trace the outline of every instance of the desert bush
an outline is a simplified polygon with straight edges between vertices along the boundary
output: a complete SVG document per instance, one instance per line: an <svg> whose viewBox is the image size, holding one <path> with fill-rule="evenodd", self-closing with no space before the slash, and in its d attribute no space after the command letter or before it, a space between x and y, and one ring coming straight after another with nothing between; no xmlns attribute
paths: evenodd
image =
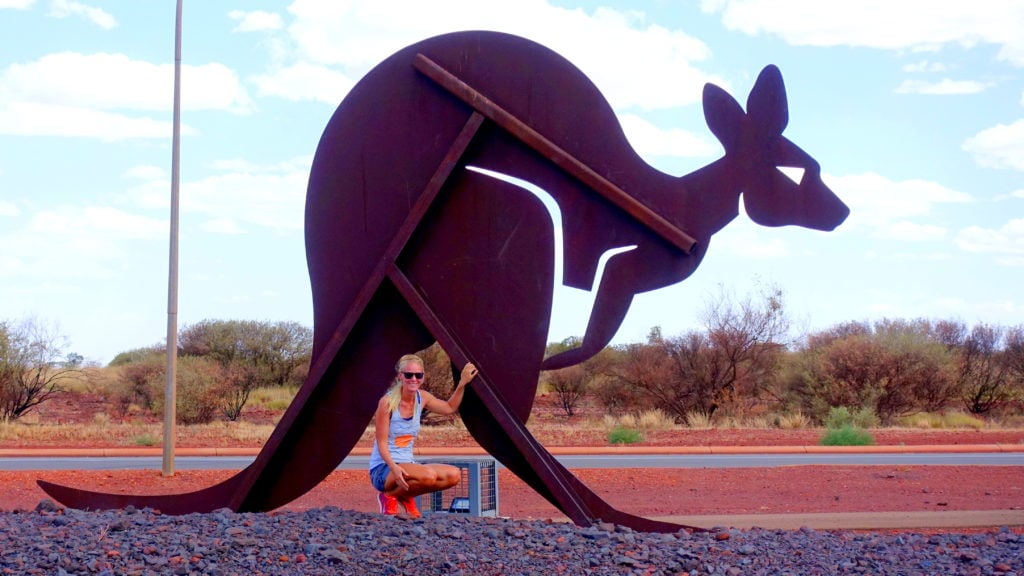
<svg viewBox="0 0 1024 576"><path fill-rule="evenodd" d="M643 441L643 435L639 430L622 426L615 427L608 434L608 440L609 444L635 444Z"/></svg>
<svg viewBox="0 0 1024 576"><path fill-rule="evenodd" d="M154 435L148 434L144 434L137 436L133 439L133 443L138 446L143 446L148 447L155 446L161 443L160 439Z"/></svg>
<svg viewBox="0 0 1024 576"><path fill-rule="evenodd" d="M257 386L260 380L254 374L255 368L250 364L237 361L232 361L227 364L218 364L215 377L217 382L215 386L219 389L219 406L222 413L229 421L236 421L240 416L250 397L252 392Z"/></svg>
<svg viewBox="0 0 1024 576"><path fill-rule="evenodd" d="M675 423L674 419L663 411L656 409L652 409L640 413L637 417L637 424L639 428L645 431L655 431L668 430L674 428Z"/></svg>
<svg viewBox="0 0 1024 576"><path fill-rule="evenodd" d="M845 425L838 428L832 428L828 429L819 443L824 446L860 446L873 445L874 441L873 436L867 431L851 425Z"/></svg>
<svg viewBox="0 0 1024 576"><path fill-rule="evenodd" d="M1008 335L1003 328L984 324L979 324L963 337L956 349L956 378L961 399L967 410L973 414L985 414L1010 400L1013 395L1014 379L1012 358L1016 335L1011 331ZM1002 349L1006 336L1006 350Z"/></svg>
<svg viewBox="0 0 1024 576"><path fill-rule="evenodd" d="M609 409L618 412L634 410L638 407L629 390L614 378L613 368L618 360L618 351L608 347L579 365L542 373L540 383L545 390L555 394L563 413L570 417L575 415L580 402L588 395L595 394L599 402ZM558 343L549 344L544 355L549 357L579 346L580 338L570 337Z"/></svg>
<svg viewBox="0 0 1024 576"><path fill-rule="evenodd" d="M703 430L712 429L714 426L712 417L702 412L691 412L686 414L685 419L687 427L696 430Z"/></svg>
<svg viewBox="0 0 1024 576"><path fill-rule="evenodd" d="M161 344L146 347L133 349L119 353L114 358L107 366L112 367L123 366L146 361L156 358L166 358L166 346Z"/></svg>
<svg viewBox="0 0 1024 576"><path fill-rule="evenodd" d="M878 418L870 407L866 407L853 410L845 406L831 407L824 423L827 429L836 429L850 426L862 428L871 428L878 425Z"/></svg>
<svg viewBox="0 0 1024 576"><path fill-rule="evenodd" d="M786 413L778 416L777 421L778 427L782 429L786 429L790 430L795 429L803 429L811 426L811 420L802 411L795 411L797 412Z"/></svg>
<svg viewBox="0 0 1024 576"><path fill-rule="evenodd" d="M571 417L575 415L577 407L587 392L587 385L591 377L581 365L577 365L545 373L543 379L547 387L557 397L559 406L565 415Z"/></svg>
<svg viewBox="0 0 1024 576"><path fill-rule="evenodd" d="M864 324L848 324L844 330L832 330L809 336L805 347L799 352L787 374L788 382L786 388L795 404L816 420L823 421L832 406L871 407L884 424L916 411L941 409L956 398L956 384L952 376L952 353L946 345L936 339L929 322L882 320L871 331Z"/></svg>
<svg viewBox="0 0 1024 576"><path fill-rule="evenodd" d="M699 413L711 418L720 409L738 415L774 393L774 376L785 345L789 325L784 309L782 292L778 288L770 287L739 301L724 289L707 301L702 316L704 330L692 330L680 336L664 337L659 328L652 328L646 343L621 346L622 361L617 364L616 377L650 398L650 404L671 414L678 422L688 424L688 414Z"/></svg>
<svg viewBox="0 0 1024 576"><path fill-rule="evenodd" d="M163 389L155 382L163 382L166 374L166 359L158 355L150 355L137 362L121 365L118 378L109 390L110 398L119 416L123 417L127 415L133 405L149 411L154 409L156 398L163 394Z"/></svg>
<svg viewBox="0 0 1024 576"><path fill-rule="evenodd" d="M198 424L211 422L222 408L224 389L221 383L222 370L218 363L209 359L186 356L178 360L176 374L176 422L183 424ZM152 409L154 413L161 414L164 408L164 400L165 376L162 372L150 379L151 394L153 398Z"/></svg>
<svg viewBox="0 0 1024 576"><path fill-rule="evenodd" d="M454 366L448 356L439 344L435 343L427 348L416 353L424 362L424 369L426 376L422 383L422 388L443 399L447 399L454 390L458 367Z"/></svg>
<svg viewBox="0 0 1024 576"><path fill-rule="evenodd" d="M756 416L747 419L743 422L744 426L743 427L755 429L769 429L775 427L775 420L768 416Z"/></svg>
<svg viewBox="0 0 1024 576"><path fill-rule="evenodd" d="M216 377L221 398L219 408L226 418L233 421L240 416L253 391L259 387L274 386L290 387L300 385L308 372L312 343L312 330L294 322L267 322L227 320L205 320L182 329L179 338L181 358L195 357L214 362L219 366L220 374Z"/></svg>
<svg viewBox="0 0 1024 576"><path fill-rule="evenodd" d="M275 387L264 387L253 390L250 399L250 403L255 406L263 409L277 411L287 409L293 400L297 392L297 388L273 386Z"/></svg>
<svg viewBox="0 0 1024 576"><path fill-rule="evenodd" d="M65 383L80 377L80 371L76 369L77 364L65 361L66 338L54 327L34 318L30 318L17 322L0 320L0 420L15 420L63 391Z"/></svg>
<svg viewBox="0 0 1024 576"><path fill-rule="evenodd" d="M970 414L965 414L961 412L935 413L924 412L912 415L900 419L900 424L905 426L917 428L932 429L946 429L967 428L979 430L986 427L985 421Z"/></svg>
<svg viewBox="0 0 1024 576"><path fill-rule="evenodd" d="M638 426L638 420L635 414L630 413L620 415L617 419L620 426L625 427L634 428Z"/></svg>

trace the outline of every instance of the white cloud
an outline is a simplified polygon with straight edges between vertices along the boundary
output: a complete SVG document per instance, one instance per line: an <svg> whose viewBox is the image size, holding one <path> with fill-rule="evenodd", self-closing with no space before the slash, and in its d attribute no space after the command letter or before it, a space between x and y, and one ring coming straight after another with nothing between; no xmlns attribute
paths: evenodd
<svg viewBox="0 0 1024 576"><path fill-rule="evenodd" d="M933 50L948 43L969 47L983 43L999 46L998 58L1019 66L1024 66L1024 0L976 0L972 2L935 2L920 0L893 2L889 0L862 0L858 2L822 2L818 0L716 0L703 2L702 8L708 12L720 12L725 27L752 35L764 33L777 35L792 45L834 46L847 45L893 50Z"/></svg>
<svg viewBox="0 0 1024 576"><path fill-rule="evenodd" d="M620 114L619 119L625 134L630 143L641 156L702 157L712 156L721 150L718 145L705 137L696 135L681 129L663 129L634 114Z"/></svg>
<svg viewBox="0 0 1024 576"><path fill-rule="evenodd" d="M895 89L895 93L908 94L948 95L971 94L979 93L990 87L992 83L986 83L975 81L960 81L952 80L947 78L937 82L931 82L919 80L905 80Z"/></svg>
<svg viewBox="0 0 1024 576"><path fill-rule="evenodd" d="M308 171L279 174L264 174L234 173L215 176L184 184L182 188L182 210L221 218L228 218L283 232L301 230L304 224L304 208Z"/></svg>
<svg viewBox="0 0 1024 576"><path fill-rule="evenodd" d="M908 221L897 221L889 224L881 231L880 236L890 239L904 241L939 241L946 237L947 229L940 226L913 223Z"/></svg>
<svg viewBox="0 0 1024 576"><path fill-rule="evenodd" d="M946 232L942 227L912 220L929 216L934 205L972 202L972 198L967 194L947 188L937 183L921 180L892 181L874 172L847 176L828 176L826 180L839 197L851 208L851 215L841 230L864 228L872 230L875 235L892 239L915 240L932 240L941 238Z"/></svg>
<svg viewBox="0 0 1024 576"><path fill-rule="evenodd" d="M104 29L111 29L117 25L116 19L110 14L102 9L90 6L71 0L52 0L50 8L50 15L57 18L65 18L71 16L77 16L83 18Z"/></svg>
<svg viewBox="0 0 1024 576"><path fill-rule="evenodd" d="M113 111L130 110L156 112L171 111L173 102L173 66L134 60L122 54L84 54L66 52L48 55L27 64L12 64L0 73L0 134L25 135L55 135L96 138L109 141L137 138L165 138L171 135L171 122L145 117L137 117ZM212 63L199 66L185 66L182 70L182 108L194 110L222 110L242 114L252 111L251 102L237 75L222 64ZM188 135L196 132L185 124L181 134Z"/></svg>
<svg viewBox="0 0 1024 576"><path fill-rule="evenodd" d="M117 208L102 206L69 206L65 205L36 212L21 221L23 226L0 235L0 242L4 247L0 277L15 278L20 281L27 279L56 279L110 278L125 268L125 255L142 241L166 239L168 227L166 221L130 213Z"/></svg>
<svg viewBox="0 0 1024 576"><path fill-rule="evenodd" d="M960 232L956 237L955 242L962 249L969 252L995 254L997 263L1006 266L1024 266L1024 219L1012 219L998 229L990 229L977 226L968 227Z"/></svg>
<svg viewBox="0 0 1024 576"><path fill-rule="evenodd" d="M734 224L727 233L720 233L712 239L709 249L720 255L726 253L750 258L767 259L781 258L790 255L790 251L785 241L777 236L766 235L748 223L746 226Z"/></svg>
<svg viewBox="0 0 1024 576"><path fill-rule="evenodd" d="M238 222L230 218L218 218L209 220L202 224L201 228L206 231L226 235L238 235L242 234L246 231L240 226Z"/></svg>
<svg viewBox="0 0 1024 576"><path fill-rule="evenodd" d="M34 4L35 0L0 0L0 9L26 9L30 7Z"/></svg>
<svg viewBox="0 0 1024 576"><path fill-rule="evenodd" d="M354 81L344 74L325 66L302 62L289 66L281 67L253 78L260 95L276 96L293 101L312 100L337 105L354 85Z"/></svg>
<svg viewBox="0 0 1024 576"><path fill-rule="evenodd" d="M924 60L914 63L905 65L903 68L904 71L910 73L929 73L943 72L947 69L943 63Z"/></svg>
<svg viewBox="0 0 1024 576"><path fill-rule="evenodd" d="M301 230L304 224L305 195L312 158L303 157L292 161L269 165L256 165L241 159L217 161L215 166L221 173L201 179L181 183L180 206L182 214L194 214L208 217L202 226L207 231L228 234L239 234L247 232L246 224L285 233ZM148 209L166 210L169 205L168 182L164 179L154 179L133 189L129 193L135 203Z"/></svg>
<svg viewBox="0 0 1024 576"><path fill-rule="evenodd" d="M123 175L125 178L145 180L157 180L166 179L167 177L165 170L161 167L149 165L141 165L127 169Z"/></svg>
<svg viewBox="0 0 1024 576"><path fill-rule="evenodd" d="M710 52L704 43L680 31L670 30L648 21L643 13L635 11L623 12L602 8L591 11L553 7L542 0L524 0L504 9L472 0L449 0L411 3L395 0L360 3L348 3L318 0L296 0L288 8L294 19L288 30L296 49L297 61L341 67L348 77L359 77L375 64L397 50L428 35L463 29L484 29L501 30L531 38L555 50L573 62L589 75L617 109L631 108L652 109L667 108L698 102L704 81L722 82L692 64L709 58Z"/></svg>
<svg viewBox="0 0 1024 576"><path fill-rule="evenodd" d="M251 11L233 10L228 13L228 17L239 22L233 32L253 32L278 30L282 29L284 25L283 20L279 14L263 11Z"/></svg>
<svg viewBox="0 0 1024 576"><path fill-rule="evenodd" d="M995 168L1008 168L1024 172L1024 118L1009 125L1000 124L984 130L969 138L963 143L962 148L973 155L974 159L979 165Z"/></svg>
<svg viewBox="0 0 1024 576"><path fill-rule="evenodd" d="M92 108L102 110L123 109L157 111L172 110L174 69L172 64L158 64L132 59L125 54L61 52L44 56L35 61L24 64L12 64L0 74L0 97L4 100ZM190 110L225 110L237 113L251 112L251 102L237 75L230 69L218 62L196 66L182 65L182 108Z"/></svg>
<svg viewBox="0 0 1024 576"><path fill-rule="evenodd" d="M79 107L61 106L20 102L10 102L0 108L0 134L27 136L62 136L95 138L107 141L116 141L135 138L170 138L172 131L172 123L145 118L137 118ZM190 127L182 126L182 134L191 134L195 132Z"/></svg>
<svg viewBox="0 0 1024 576"><path fill-rule="evenodd" d="M20 213L20 211L16 205L12 202L8 201L0 200L0 216L18 216Z"/></svg>
<svg viewBox="0 0 1024 576"><path fill-rule="evenodd" d="M152 238L166 235L166 225L153 218L129 213L119 209L99 206L90 206L81 210L65 208L45 211L35 214L30 221L30 228L34 231L68 237L78 237L98 235L108 238L125 239L135 239Z"/></svg>

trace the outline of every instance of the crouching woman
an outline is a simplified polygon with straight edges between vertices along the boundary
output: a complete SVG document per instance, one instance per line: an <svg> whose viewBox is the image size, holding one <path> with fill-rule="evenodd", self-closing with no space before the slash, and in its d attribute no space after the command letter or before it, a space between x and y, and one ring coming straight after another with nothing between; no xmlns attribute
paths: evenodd
<svg viewBox="0 0 1024 576"><path fill-rule="evenodd" d="M414 444L419 432L422 409L445 415L457 412L463 398L465 386L477 375L477 370L470 362L463 368L454 392L446 402L421 389L425 377L423 361L417 356L409 354L402 357L397 364L395 382L379 402L375 414L375 440L369 463L371 484L378 490L378 502L382 514L397 515L399 503L411 518L421 517L413 499L419 495L451 488L459 482L461 474L457 467L444 464L416 464L413 457Z"/></svg>

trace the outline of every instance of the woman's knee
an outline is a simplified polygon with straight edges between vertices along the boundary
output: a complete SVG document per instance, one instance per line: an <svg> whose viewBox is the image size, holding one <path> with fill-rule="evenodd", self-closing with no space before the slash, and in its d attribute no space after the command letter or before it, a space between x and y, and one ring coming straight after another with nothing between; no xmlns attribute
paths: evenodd
<svg viewBox="0 0 1024 576"><path fill-rule="evenodd" d="M452 487L458 484L461 478L461 471L456 467L450 466L438 472L439 477L438 482L446 488Z"/></svg>

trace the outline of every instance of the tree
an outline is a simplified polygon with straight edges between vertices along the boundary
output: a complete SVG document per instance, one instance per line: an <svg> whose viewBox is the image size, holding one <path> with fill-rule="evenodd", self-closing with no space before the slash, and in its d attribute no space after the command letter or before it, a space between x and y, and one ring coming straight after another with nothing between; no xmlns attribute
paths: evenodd
<svg viewBox="0 0 1024 576"><path fill-rule="evenodd" d="M980 324L973 327L969 334L963 338L958 348L956 376L962 400L967 410L973 414L984 414L1008 401L1011 397L1012 374L1010 370L1009 354L1003 353L1002 346L1005 333L1003 328L984 324Z"/></svg>
<svg viewBox="0 0 1024 576"><path fill-rule="evenodd" d="M0 420L16 419L63 391L62 382L68 379L77 378L80 372L68 366L65 360L66 339L53 327L47 326L33 318L19 322L0 321Z"/></svg>
<svg viewBox="0 0 1024 576"><path fill-rule="evenodd" d="M705 330L695 330L676 337L664 337L658 328L651 330L646 344L629 345L622 349L623 359L618 371L619 378L652 399L654 405L669 412L680 422L686 422L689 413L698 413L709 418L723 407L733 411L742 411L773 390L772 383L789 329L789 322L785 312L783 294L778 287L762 287L757 295L748 295L740 300L723 288L707 302L702 315Z"/></svg>
<svg viewBox="0 0 1024 576"><path fill-rule="evenodd" d="M885 423L896 417L919 411L940 409L955 398L955 384L951 377L952 352L928 321L883 319L872 326L862 323L848 323L809 336L805 347L794 361L796 368L790 371L788 389L795 396L803 411L822 421L831 407L870 408Z"/></svg>
<svg viewBox="0 0 1024 576"><path fill-rule="evenodd" d="M543 373L541 378L556 396L560 407L567 417L574 416L581 401L592 391L609 391L609 383L610 367L614 362L615 350L606 348L581 364ZM570 337L558 343L549 344L544 356L552 356L566 350L577 348L580 344L579 337Z"/></svg>
<svg viewBox="0 0 1024 576"><path fill-rule="evenodd" d="M703 353L688 354L693 350L681 350L688 344L704 350L704 335L698 332L691 332L681 337L667 340L663 337L660 328L654 328L649 332L647 342L626 345L620 348L621 361L616 364L616 375L623 393L633 390L636 395L645 397L648 403L672 414L677 421L685 423L688 415L701 402L696 391L695 380L689 370L688 360L698 362ZM674 351L680 352L680 356L673 356ZM624 398L620 402L630 402Z"/></svg>
<svg viewBox="0 0 1024 576"><path fill-rule="evenodd" d="M206 358L217 363L221 368L222 410L229 419L236 420L254 389L266 386L298 385L308 369L312 344L312 330L294 322L276 322L205 320L182 329L179 339L182 356Z"/></svg>
<svg viewBox="0 0 1024 576"><path fill-rule="evenodd" d="M119 366L124 366L149 360L152 358L166 358L166 346L161 344L146 347L133 349L119 353L112 359L108 366L112 367Z"/></svg>

